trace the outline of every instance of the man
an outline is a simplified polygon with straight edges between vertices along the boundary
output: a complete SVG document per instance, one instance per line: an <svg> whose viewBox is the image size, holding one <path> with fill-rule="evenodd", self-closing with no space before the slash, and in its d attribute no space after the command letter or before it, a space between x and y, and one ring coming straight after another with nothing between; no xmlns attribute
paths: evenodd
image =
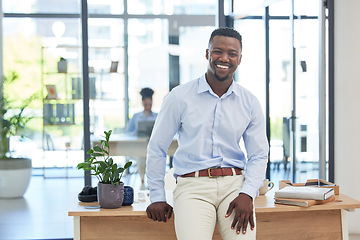
<svg viewBox="0 0 360 240"><path fill-rule="evenodd" d="M206 74L199 78L175 88L165 97L151 136L148 147L147 164L147 173L151 204L147 209L148 217L155 221L166 221L172 216L172 208L165 200L164 180L166 161L166 153L169 145L175 134L178 133L178 148L173 158L174 170L174 176L178 179L174 194L175 230L178 239L212 239L214 229L216 222L223 239L255 239L255 217L253 202L265 176L268 152L268 143L266 138L264 118L258 101L251 93L233 81L233 75L241 61L241 56L242 45L241 36L236 30L228 28L220 28L213 31L210 38L206 56L208 67ZM238 144L243 137L247 154L247 159ZM245 176L243 170L246 166Z"/></svg>

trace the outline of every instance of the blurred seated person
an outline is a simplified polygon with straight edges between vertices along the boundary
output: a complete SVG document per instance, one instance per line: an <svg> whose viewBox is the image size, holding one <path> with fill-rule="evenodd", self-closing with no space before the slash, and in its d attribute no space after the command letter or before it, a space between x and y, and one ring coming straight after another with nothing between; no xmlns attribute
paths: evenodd
<svg viewBox="0 0 360 240"><path fill-rule="evenodd" d="M152 104L153 100L152 97L154 93L154 91L150 88L143 88L140 92L140 94L142 98L142 104L144 108L144 110L140 112L134 114L132 118L130 120L127 126L126 131L127 134L136 135L138 131L138 122L141 121L155 121L156 117L157 117L157 113L153 112L152 109ZM144 180L146 164L146 157L138 157L133 156L129 157L137 161L137 170L140 175L141 179L141 190L145 189Z"/></svg>
<svg viewBox="0 0 360 240"><path fill-rule="evenodd" d="M142 104L144 108L144 110L140 112L134 114L132 118L130 120L128 124L126 129L126 133L135 135L137 132L138 122L141 121L155 121L156 117L157 117L157 113L153 112L152 109L152 97L154 93L154 91L150 88L143 88L140 92L140 94L142 98Z"/></svg>

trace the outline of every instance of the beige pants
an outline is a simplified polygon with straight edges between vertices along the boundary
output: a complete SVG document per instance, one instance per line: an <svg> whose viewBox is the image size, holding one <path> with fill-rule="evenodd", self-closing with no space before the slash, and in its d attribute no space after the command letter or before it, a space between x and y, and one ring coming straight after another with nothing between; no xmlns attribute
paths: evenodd
<svg viewBox="0 0 360 240"><path fill-rule="evenodd" d="M230 202L234 200L238 195L244 180L244 175L238 175L236 176L230 176L210 178L208 177L195 177L177 178L177 185L174 191L174 205L175 227L177 238L181 240L211 240L216 223L223 239L225 240L248 239L256 239L256 223L255 230L251 231L249 222L245 236L243 233L237 234L236 229L231 229L231 224L233 220L234 210L230 217L224 218ZM255 210L254 212L254 222L255 220Z"/></svg>

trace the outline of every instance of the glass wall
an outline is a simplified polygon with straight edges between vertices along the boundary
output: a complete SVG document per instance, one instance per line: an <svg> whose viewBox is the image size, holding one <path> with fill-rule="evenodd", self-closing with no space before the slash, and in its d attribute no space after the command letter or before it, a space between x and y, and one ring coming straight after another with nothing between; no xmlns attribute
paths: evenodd
<svg viewBox="0 0 360 240"><path fill-rule="evenodd" d="M207 68L208 61L206 59L205 54L208 47L208 43L213 27L200 27L184 26L179 28L179 46L172 46L175 48L171 49L171 55L179 56L180 66L180 84L185 83L190 81L201 76L206 72Z"/></svg>
<svg viewBox="0 0 360 240"><path fill-rule="evenodd" d="M241 63L238 68L236 76L236 80L243 86L254 94L258 99L265 114L266 105L265 92L265 49L264 26L263 20L244 20L242 21L236 21L234 26L239 32L242 36L242 56Z"/></svg>
<svg viewBox="0 0 360 240"><path fill-rule="evenodd" d="M217 2L200 0L192 1L128 1L125 6L124 0L117 1L107 0L88 0L88 44L90 133L92 138L100 137L104 130L112 129L116 135L123 134L128 120L133 114L142 110L140 91L142 87L151 87L155 90L153 111L158 112L164 96L169 92L171 73L178 72L178 77L187 81L198 76L206 71L205 51L209 35L215 23L216 6ZM81 2L77 0L56 1L52 0L16 1L2 0L2 8L4 13L3 28L4 70L5 74L14 71L19 75L19 81L10 89L15 98L24 99L36 93L37 97L29 107L29 111L34 117L29 123L23 139L16 138L12 139L13 155L25 155L33 159L34 175L42 175L46 177L62 177L83 176L82 171L76 171L75 166L84 159L83 74L81 19ZM202 64L194 60L200 57L198 49L201 49ZM174 56L180 60L169 63ZM194 55L185 54L195 49ZM178 39L177 45L170 39ZM29 147L23 148L25 140ZM195 33L199 36L193 39ZM61 67L65 62L65 69Z"/></svg>
<svg viewBox="0 0 360 240"><path fill-rule="evenodd" d="M129 19L128 26L129 30L128 34L129 38L129 52L128 56L129 62L129 86L128 90L129 96L129 117L131 118L134 113L140 112L143 110L140 93L141 89L147 87L152 88L155 92L153 98L153 111L159 112L163 97L169 90L169 77L168 26L168 21L165 19Z"/></svg>
<svg viewBox="0 0 360 240"><path fill-rule="evenodd" d="M69 149L81 149L82 140L82 101L71 100L71 78L79 78L82 60L80 48L73 47L69 48L60 46L79 46L80 39L79 34L80 24L79 19L65 18L4 18L3 23L4 75L14 71L18 74L19 78L11 90L18 94L20 99L24 100L36 93L36 97L28 108L33 118L28 124L23 139L13 138L12 147L14 154L31 157L33 167L39 169L43 167L62 167L68 164L67 160L73 155L76 160L80 155ZM67 59L68 67L66 73L59 73L57 67L60 57ZM31 147L23 148L25 140ZM54 90L53 95L49 95L50 88ZM54 156L61 160L55 160Z"/></svg>
<svg viewBox="0 0 360 240"><path fill-rule="evenodd" d="M89 67L90 103L89 101L90 119L90 131L93 136L101 136L105 130L112 129L115 133L121 131L125 126L125 98L126 94L125 83L125 67L124 63L125 59L124 34L124 23L123 19L107 18L89 18L88 23ZM104 10L106 5L103 4Z"/></svg>
<svg viewBox="0 0 360 240"><path fill-rule="evenodd" d="M193 0L189 1L156 1L134 0L128 1L88 0L89 85L90 131L92 136L100 136L104 130L113 129L115 134L123 134L128 120L133 114L142 110L140 91L142 87L151 87L155 90L153 110L158 113L163 98L172 87L198 77L205 73L207 64L205 56L209 36L215 25L218 1ZM264 2L260 0L251 2L239 0L233 2L235 19L234 26L243 36L242 62L236 73L236 80L258 97L265 114L268 100L269 109L271 156L271 166L279 178L291 179L290 170L294 166L298 181L308 178L316 178L318 174L319 139L318 118L318 31L318 3L310 0L294 0L294 29L291 24L291 1L273 1L269 6L269 29L265 24ZM34 117L30 122L24 135L33 145L35 150L17 154L34 154L33 166L37 169L73 167L83 159L83 126L82 65L81 3L77 0L56 1L52 0L19 1L3 0L3 28L4 70L5 74L16 71L20 78L10 92L20 100L38 92L38 97L31 105L31 111ZM66 60L67 71L57 69L61 59ZM21 149L19 141L14 139L13 149ZM266 54L269 50L269 66L266 70ZM269 71L269 86L266 86L266 71ZM269 48L266 49L266 32L269 37ZM291 119L296 119L295 127L291 128ZM295 50L295 57L293 62L292 55L293 46ZM265 94L269 88L269 99ZM229 2L225 1L226 9Z"/></svg>
<svg viewBox="0 0 360 240"><path fill-rule="evenodd" d="M145 0L132 0L128 2L128 12L131 14L152 14L156 15L160 14L173 15L178 15L182 14L191 15L212 15L216 13L216 8L217 0L182 0L184 1L164 0L153 1Z"/></svg>
<svg viewBox="0 0 360 240"><path fill-rule="evenodd" d="M270 159L271 179L276 180L288 179L298 182L302 182L308 179L319 177L319 82L318 77L319 59L319 42L318 3L313 1L294 1L294 17L293 28L291 18L292 10L291 1L275 1L268 6L269 14L268 30L266 29L265 8L263 1L254 1L252 5L241 1L234 1L234 13L237 19L234 26L242 33L244 42L242 63L238 72L239 82L257 96L265 109L265 103L269 100L270 144ZM269 76L269 99L265 99L265 81L266 51L269 52L269 64L268 68ZM269 48L265 50L265 33L269 36Z"/></svg>

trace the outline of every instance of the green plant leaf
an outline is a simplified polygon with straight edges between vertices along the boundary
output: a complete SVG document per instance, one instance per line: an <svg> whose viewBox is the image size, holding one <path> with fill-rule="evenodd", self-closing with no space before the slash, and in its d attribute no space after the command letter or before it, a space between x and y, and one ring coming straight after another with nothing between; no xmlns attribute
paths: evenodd
<svg viewBox="0 0 360 240"><path fill-rule="evenodd" d="M113 173L115 173L115 172L117 169L117 165L112 165L112 167L111 168Z"/></svg>
<svg viewBox="0 0 360 240"><path fill-rule="evenodd" d="M82 168L86 166L86 164L84 163L79 163L77 166L77 168Z"/></svg>
<svg viewBox="0 0 360 240"><path fill-rule="evenodd" d="M101 160L100 165L101 167L105 169L109 166L108 165L106 162L102 161Z"/></svg>
<svg viewBox="0 0 360 240"><path fill-rule="evenodd" d="M94 151L98 152L102 152L103 149L102 148L98 146L94 146L93 149Z"/></svg>
<svg viewBox="0 0 360 240"><path fill-rule="evenodd" d="M110 173L108 173L104 175L103 180L104 182L108 182L110 177Z"/></svg>
<svg viewBox="0 0 360 240"><path fill-rule="evenodd" d="M113 165L113 159L111 158L108 159L108 164L109 166Z"/></svg>
<svg viewBox="0 0 360 240"><path fill-rule="evenodd" d="M118 175L122 172L121 168L117 168L115 172L115 175L118 176L120 176Z"/></svg>
<svg viewBox="0 0 360 240"><path fill-rule="evenodd" d="M128 162L124 165L124 169L125 169L129 168L132 164L132 162L130 161Z"/></svg>

